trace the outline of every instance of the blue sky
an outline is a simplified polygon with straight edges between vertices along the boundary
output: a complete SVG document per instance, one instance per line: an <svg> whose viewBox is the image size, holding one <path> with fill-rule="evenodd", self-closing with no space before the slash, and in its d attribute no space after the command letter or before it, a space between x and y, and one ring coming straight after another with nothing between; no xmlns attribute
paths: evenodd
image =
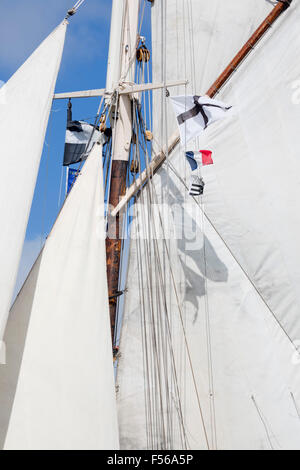
<svg viewBox="0 0 300 470"><path fill-rule="evenodd" d="M111 6L112 0L85 0L84 4L74 17L70 19L63 58L56 88L57 92L73 91L105 87L107 58L109 41ZM61 22L69 8L73 6L76 0L0 0L0 42L2 46L0 52L0 81L7 81L10 77L49 33ZM54 102L49 123L33 202L22 257L17 285L20 286L39 251L43 239L50 231L58 211L59 194L62 170L62 165L66 120L66 100ZM92 120L96 113L99 102L99 98L93 99L73 100L73 118L78 119ZM150 3L146 2L145 28L142 34L150 37Z"/></svg>

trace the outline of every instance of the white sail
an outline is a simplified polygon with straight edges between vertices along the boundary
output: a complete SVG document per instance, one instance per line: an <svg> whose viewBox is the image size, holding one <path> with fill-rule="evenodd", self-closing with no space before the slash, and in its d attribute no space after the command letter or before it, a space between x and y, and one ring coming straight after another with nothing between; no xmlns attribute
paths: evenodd
<svg viewBox="0 0 300 470"><path fill-rule="evenodd" d="M34 264L10 311L5 331L4 340L6 352L6 361L5 365L0 365L0 449L3 449L16 390L24 350L24 346L26 338L31 312L39 271L42 253L41 253Z"/></svg>
<svg viewBox="0 0 300 470"><path fill-rule="evenodd" d="M1 267L0 282L0 338L2 338L13 292L15 282L30 209L46 131L55 85L63 51L67 23L63 22L49 36L0 90L0 126L2 183L0 187L0 211L2 226L0 237L0 263Z"/></svg>
<svg viewBox="0 0 300 470"><path fill-rule="evenodd" d="M207 175L207 190L204 200L205 210L239 261L244 267L287 336L297 345L300 338L300 256L298 246L300 234L300 189L299 184L300 164L298 148L299 142L300 108L298 99L300 68L299 62L295 60L300 50L298 27L300 16L300 5L295 1L276 26L276 33L267 37L261 42L257 51L222 92L222 98L230 99L235 109L235 116L224 125L217 125L200 140L200 147L209 145L214 155L215 166Z"/></svg>
<svg viewBox="0 0 300 470"><path fill-rule="evenodd" d="M259 449L300 449L300 422L297 409L300 399L299 390L300 380L299 359L290 342L239 265L209 223L202 219L201 210L194 201L189 207L182 190L183 185L178 178L168 178L166 169L161 169L155 177L153 191L159 200L166 197L168 183L173 213L169 215L171 240L140 240L139 236L147 215L139 207L134 224L123 326L121 338L118 377L119 426L122 448ZM155 221L160 217L157 211L150 223L159 226ZM161 216L166 220L168 216L165 211ZM180 231L184 231L184 238L180 237Z"/></svg>
<svg viewBox="0 0 300 470"><path fill-rule="evenodd" d="M136 205L130 259L118 372L118 395L121 448L264 449L300 449L299 393L300 379L299 359L292 341L297 339L299 324L296 285L299 278L296 241L299 237L298 200L297 124L300 120L299 110L292 102L293 87L300 71L296 60L300 47L298 35L299 11L299 5L289 10L225 89L220 98L235 105L238 110L232 120L214 125L199 142L195 142L191 149L212 149L215 164L202 170L206 182L204 203L191 198L185 185L190 172L181 149L170 158L170 164L161 168L139 200L146 203L146 210ZM195 2L170 1L166 18L167 70L166 79L178 77L185 52L197 69L186 67L187 77L192 81L191 92L204 93L250 34L250 29L257 26L272 6L264 2L214 2ZM161 3L154 4L154 80L160 77L162 51L158 19ZM165 144L162 120L156 119L154 131L159 147ZM154 116L161 116L161 96L156 94ZM170 108L168 123L168 135L177 127ZM150 209L152 202L164 203L167 211ZM181 37L183 24L195 43ZM149 230L161 233L158 240L149 239ZM224 35L218 46L214 41L222 31ZM279 113L279 104L285 111L285 123ZM234 27L237 23L242 39L240 43ZM287 166L282 163L283 153L289 161ZM228 45L229 36L238 42Z"/></svg>
<svg viewBox="0 0 300 470"><path fill-rule="evenodd" d="M16 391L4 449L118 449L118 434L108 304L104 231L104 199L102 179L102 146L96 145L93 150L66 201L43 250L30 314L30 318ZM21 304L18 314L22 322L24 300L19 297L16 302Z"/></svg>
<svg viewBox="0 0 300 470"><path fill-rule="evenodd" d="M272 10L273 6L271 2L256 0L227 0L212 0L208 2L204 0L171 0L167 2L155 1L152 10L153 73L156 81L189 79L187 87L179 87L168 90L174 95L191 94L204 95L217 78L259 25ZM154 109L160 110L164 92L154 94ZM157 130L159 134L155 137L165 144L163 121L159 126L156 120ZM175 119L172 124L174 130L176 125ZM170 122L168 132L171 136Z"/></svg>

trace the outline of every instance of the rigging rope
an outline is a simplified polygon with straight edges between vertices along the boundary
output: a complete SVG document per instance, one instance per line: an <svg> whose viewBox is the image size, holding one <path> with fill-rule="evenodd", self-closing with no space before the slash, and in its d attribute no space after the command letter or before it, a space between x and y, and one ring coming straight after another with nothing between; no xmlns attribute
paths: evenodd
<svg viewBox="0 0 300 470"><path fill-rule="evenodd" d="M185 347L183 350L188 352L188 359L193 376L193 381L197 398L205 436L208 449L210 447L204 421L194 373L185 330L186 321L185 310L185 303L183 309L180 301L174 276L171 265L170 239L163 236L163 244L166 247L160 249L155 236L154 237L153 246L155 261L155 269L158 273L157 277L158 279L159 293L163 301L162 310L158 315L157 322L163 314L166 325L165 330L169 338L169 347L173 349L173 337L172 330L173 314L169 319L168 305L172 305L172 293L168 286L172 286L175 293L177 307L179 311L181 322L181 326L185 340ZM161 4L161 28L162 32L161 59L162 81L166 84L167 74L167 43L166 39L167 23L167 15L166 4ZM167 100L166 99L166 86L162 91L161 123L163 123L161 131L161 138L166 144L167 149L168 131ZM146 200L148 212L152 218L151 221L155 232L155 224L153 212L151 206L155 191L152 178L149 178L149 183L146 188L147 198ZM185 432L185 427L182 410L182 401L177 387L177 403L180 405L178 409L181 416L183 436L182 434L183 446L186 448L188 444ZM167 190L163 192L163 196L166 192L166 201L169 205L170 184L169 162L167 157ZM173 424L173 414L170 412L169 424L167 428L169 443L172 444ZM167 365L168 355L166 355L165 364L166 371L170 366L177 376L177 365L173 364ZM169 396L172 402L172 383L170 388L166 385L167 390L166 397L167 401ZM147 154L146 144L144 150L146 153L146 168L148 168L149 160ZM150 265L149 276L153 271L153 267L149 260L147 265ZM148 240L153 238L150 229L148 235ZM159 219L163 230L161 214L159 214ZM143 204L144 193L142 190L141 199ZM153 300L151 297L149 305L153 306ZM159 299L156 299L156 305L158 309ZM169 222L170 215L168 211L167 217ZM145 227L145 220L141 223ZM152 288L150 285L150 291L152 295ZM141 74L145 71L141 69ZM149 252L151 248L147 247ZM166 257L163 253L167 253ZM185 381L183 377L184 383L185 387Z"/></svg>
<svg viewBox="0 0 300 470"><path fill-rule="evenodd" d="M140 246L139 249L140 253L144 252L144 257L146 253L146 259L145 273L146 279L143 283L143 287L140 293L143 300L144 310L144 323L142 327L145 331L146 342L147 340L147 325L149 322L149 341L147 349L148 362L147 367L149 372L148 381L148 386L149 390L153 390L153 395L149 397L149 401L148 406L151 408L150 425L148 432L152 437L151 448L161 448L159 435L163 437L163 448L166 448L166 444L164 420L161 377L162 377L159 358L159 349L157 343L157 335L155 325L154 306L158 304L153 299L153 295L151 263L151 248L148 241L150 238L145 237L144 242L144 249L142 250L140 239L143 237L138 236ZM137 138L137 142L139 142L139 126L137 123L137 112L135 103L134 121ZM142 210L142 227L150 227L149 221L146 226L145 214ZM150 322L146 315L145 305L150 305ZM136 149L139 162L141 163L139 144ZM144 298L146 292L148 303ZM140 274L143 275L142 269ZM142 193L142 200L144 196Z"/></svg>
<svg viewBox="0 0 300 470"><path fill-rule="evenodd" d="M144 391L147 446L152 449L173 449L177 445L184 449L189 448L188 438L184 416L184 409L186 394L181 392L185 389L184 375L185 371L185 362L178 359L177 337L173 326L174 318L172 307L174 300L169 286L173 286L172 275L169 269L170 259L165 254L164 243L171 243L166 240L162 245L155 235L155 214L153 209L154 191L151 181L146 190L140 193L140 198L142 202L141 208L136 204L134 208L137 220L136 229L138 236L136 237L137 271L139 294L137 300L140 307L141 345L144 365L143 370L145 384ZM131 154L131 160L138 160L139 166L149 168L150 160L149 156L152 152L152 145L148 143L146 138L147 126L152 130L151 107L151 92L147 91L141 94L140 104L133 102L133 150ZM150 74L149 63L143 61L138 64L136 73L137 83L149 82ZM167 139L168 130L166 97L164 98L164 106L162 118L163 125L162 134ZM181 358L182 350L186 356L186 347L181 340L179 349ZM175 299L179 312L181 307L178 294ZM164 74L166 78L166 62L163 67ZM165 47L161 59L166 58ZM166 23L166 10L162 19ZM134 182L136 178L135 172L132 176ZM182 323L185 327L185 318ZM145 117L143 120L142 109ZM165 89L161 92L165 95ZM148 104L146 97L148 92Z"/></svg>
<svg viewBox="0 0 300 470"><path fill-rule="evenodd" d="M162 273L159 249L151 230L153 226L153 214L151 208L151 191L148 187L146 204L142 204L142 209L139 215L141 226L137 225L137 229L146 228L146 232L137 238L137 253L144 253L139 265L140 302L142 307L143 320L141 326L143 332L143 350L145 382L145 390L151 391L145 396L146 404L147 440L151 448L164 449L173 448L173 425L172 425L174 401L172 389L175 389L175 408L181 422L180 431L183 439L182 447L187 448L183 421L181 401L178 391L180 386L172 387L177 375L174 360L169 365L169 356L174 356L171 333L168 318L169 314L166 308L166 287L162 279ZM137 103L134 104L134 128L138 141L136 148L138 160L141 161L140 145L148 164L149 164L144 132L144 122L140 122L141 118ZM146 194L141 194L142 202L146 198ZM150 210L146 211L148 201L150 205ZM158 283L154 279L159 279Z"/></svg>
<svg viewBox="0 0 300 470"><path fill-rule="evenodd" d="M179 315L183 333L185 345L187 350L188 358L192 374L192 377L196 395L199 409L202 423L206 442L208 449L210 449L207 432L204 420L204 417L200 400L199 392L197 386L195 374L191 355L185 327L183 319L181 304L179 300L175 277L173 272L170 254L166 242L166 237L164 231L162 219L160 211L159 212L159 219L163 232L163 242L164 242L169 264L170 272L173 286L179 311ZM156 205L158 202L156 198Z"/></svg>
<svg viewBox="0 0 300 470"><path fill-rule="evenodd" d="M165 380L164 393L164 402L159 404L160 416L161 416L166 405L166 414L167 418L166 427L159 427L164 435L167 433L168 440L164 443L172 448L173 434L174 426L173 421L172 404L174 407L173 390L173 383L176 397L175 406L181 425L180 430L182 433L182 444L183 448L188 448L188 445L183 415L182 398L179 389L177 366L175 362L173 346L173 342L175 338L172 333L172 314L169 318L169 310L168 305L171 305L171 292L168 286L172 285L175 291L177 306L180 313L181 307L170 263L170 258L168 250L160 249L158 244L155 226L155 216L152 209L155 190L152 186L152 178L148 178L150 182L146 189L147 199L143 191L141 193L142 209L141 218L141 226L146 228L149 232L143 233L144 245L144 253L143 264L145 268L146 281L144 290L140 293L140 297L144 298L146 289L148 301L143 301L143 303L148 305L151 312L151 320L150 324L154 325L158 323L158 327L152 326L152 342L154 349L154 361L157 361L157 354L161 356L160 360L164 365L164 373L160 373L158 377L158 381ZM136 123L136 133L139 141L139 128L143 137L144 123L139 126ZM153 265L156 273L156 285L153 289ZM146 168L148 168L149 162L146 145L144 145L144 149L147 163ZM169 269L170 279L162 276ZM165 351L166 345L165 337L168 339L167 343L169 350L169 354ZM167 264L164 256L160 254L167 250ZM171 370L172 382L169 381L169 374L165 372ZM151 433L158 435L160 429L156 429L156 433L151 431ZM163 244L166 244L166 238L164 234L163 239ZM133 115L140 117L140 113L137 112ZM158 392L161 397L161 384ZM185 330L183 317L181 323ZM169 355L171 358L170 365L168 362ZM137 231L141 227L137 223ZM162 225L161 215L158 216ZM148 209L146 215L144 207ZM152 255L156 261L153 263ZM148 216L148 220L146 224L146 216ZM137 149L139 154L139 145ZM187 348L187 339L185 343Z"/></svg>

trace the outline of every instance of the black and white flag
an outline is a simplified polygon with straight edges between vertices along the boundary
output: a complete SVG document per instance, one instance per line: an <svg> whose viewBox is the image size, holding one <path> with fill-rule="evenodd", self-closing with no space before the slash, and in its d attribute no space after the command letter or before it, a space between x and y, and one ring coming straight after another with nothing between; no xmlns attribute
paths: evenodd
<svg viewBox="0 0 300 470"><path fill-rule="evenodd" d="M97 128L90 124L83 121L68 121L67 125L64 156L64 161L63 165L66 166L80 162L86 159L91 150L93 146L100 138L101 134Z"/></svg>
<svg viewBox="0 0 300 470"><path fill-rule="evenodd" d="M170 97L177 118L178 126L179 124L180 136L182 145L185 146L189 141L198 136L211 124L214 122L225 118L228 110L232 108L231 107L218 100L212 99L207 96L188 96L178 96Z"/></svg>
<svg viewBox="0 0 300 470"><path fill-rule="evenodd" d="M203 179L201 176L194 174L192 174L190 180L190 184L189 195L194 196L198 196L203 195L204 189L205 184Z"/></svg>

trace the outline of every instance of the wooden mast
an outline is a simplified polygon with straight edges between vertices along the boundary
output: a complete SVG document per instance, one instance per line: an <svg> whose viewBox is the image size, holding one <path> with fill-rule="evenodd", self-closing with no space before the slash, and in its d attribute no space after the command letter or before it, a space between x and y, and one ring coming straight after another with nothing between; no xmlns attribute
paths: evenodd
<svg viewBox="0 0 300 470"><path fill-rule="evenodd" d="M254 48L264 35L273 25L280 16L291 4L293 0L278 0L278 2L271 12L253 34L247 42L209 89L206 94L207 95L212 98L218 93L224 84L228 81L248 55ZM118 216L118 213L141 188L147 181L150 175L154 175L166 159L166 154L170 155L175 149L180 141L179 131L176 131L170 138L168 145L168 152L165 150L160 152L152 158L152 160L148 166L128 189L124 198L119 203L112 213L113 216Z"/></svg>
<svg viewBox="0 0 300 470"><path fill-rule="evenodd" d="M110 52L110 66L113 70L108 73L115 76L108 78L112 82L107 84L107 89L112 88L121 81L125 81L134 82L134 70L135 56L137 43L139 4L139 0L114 0L112 18ZM113 123L113 148L110 189L109 200L110 208L115 207L119 202L120 198L125 195L126 187L126 181L130 147L132 135L132 118L131 101L129 95L120 95L117 107L117 117ZM108 236L106 240L107 274L110 315L112 339L114 340L115 323L116 319L117 299L116 295L118 291L119 281L120 262L122 241L122 222L120 214L115 218L108 217ZM122 33L116 40L116 34L120 34L120 25ZM120 60L120 66L116 67L116 61ZM123 8L123 16L119 13ZM120 21L120 16L124 17ZM119 40L119 44L115 43ZM117 83L113 81L117 79Z"/></svg>

